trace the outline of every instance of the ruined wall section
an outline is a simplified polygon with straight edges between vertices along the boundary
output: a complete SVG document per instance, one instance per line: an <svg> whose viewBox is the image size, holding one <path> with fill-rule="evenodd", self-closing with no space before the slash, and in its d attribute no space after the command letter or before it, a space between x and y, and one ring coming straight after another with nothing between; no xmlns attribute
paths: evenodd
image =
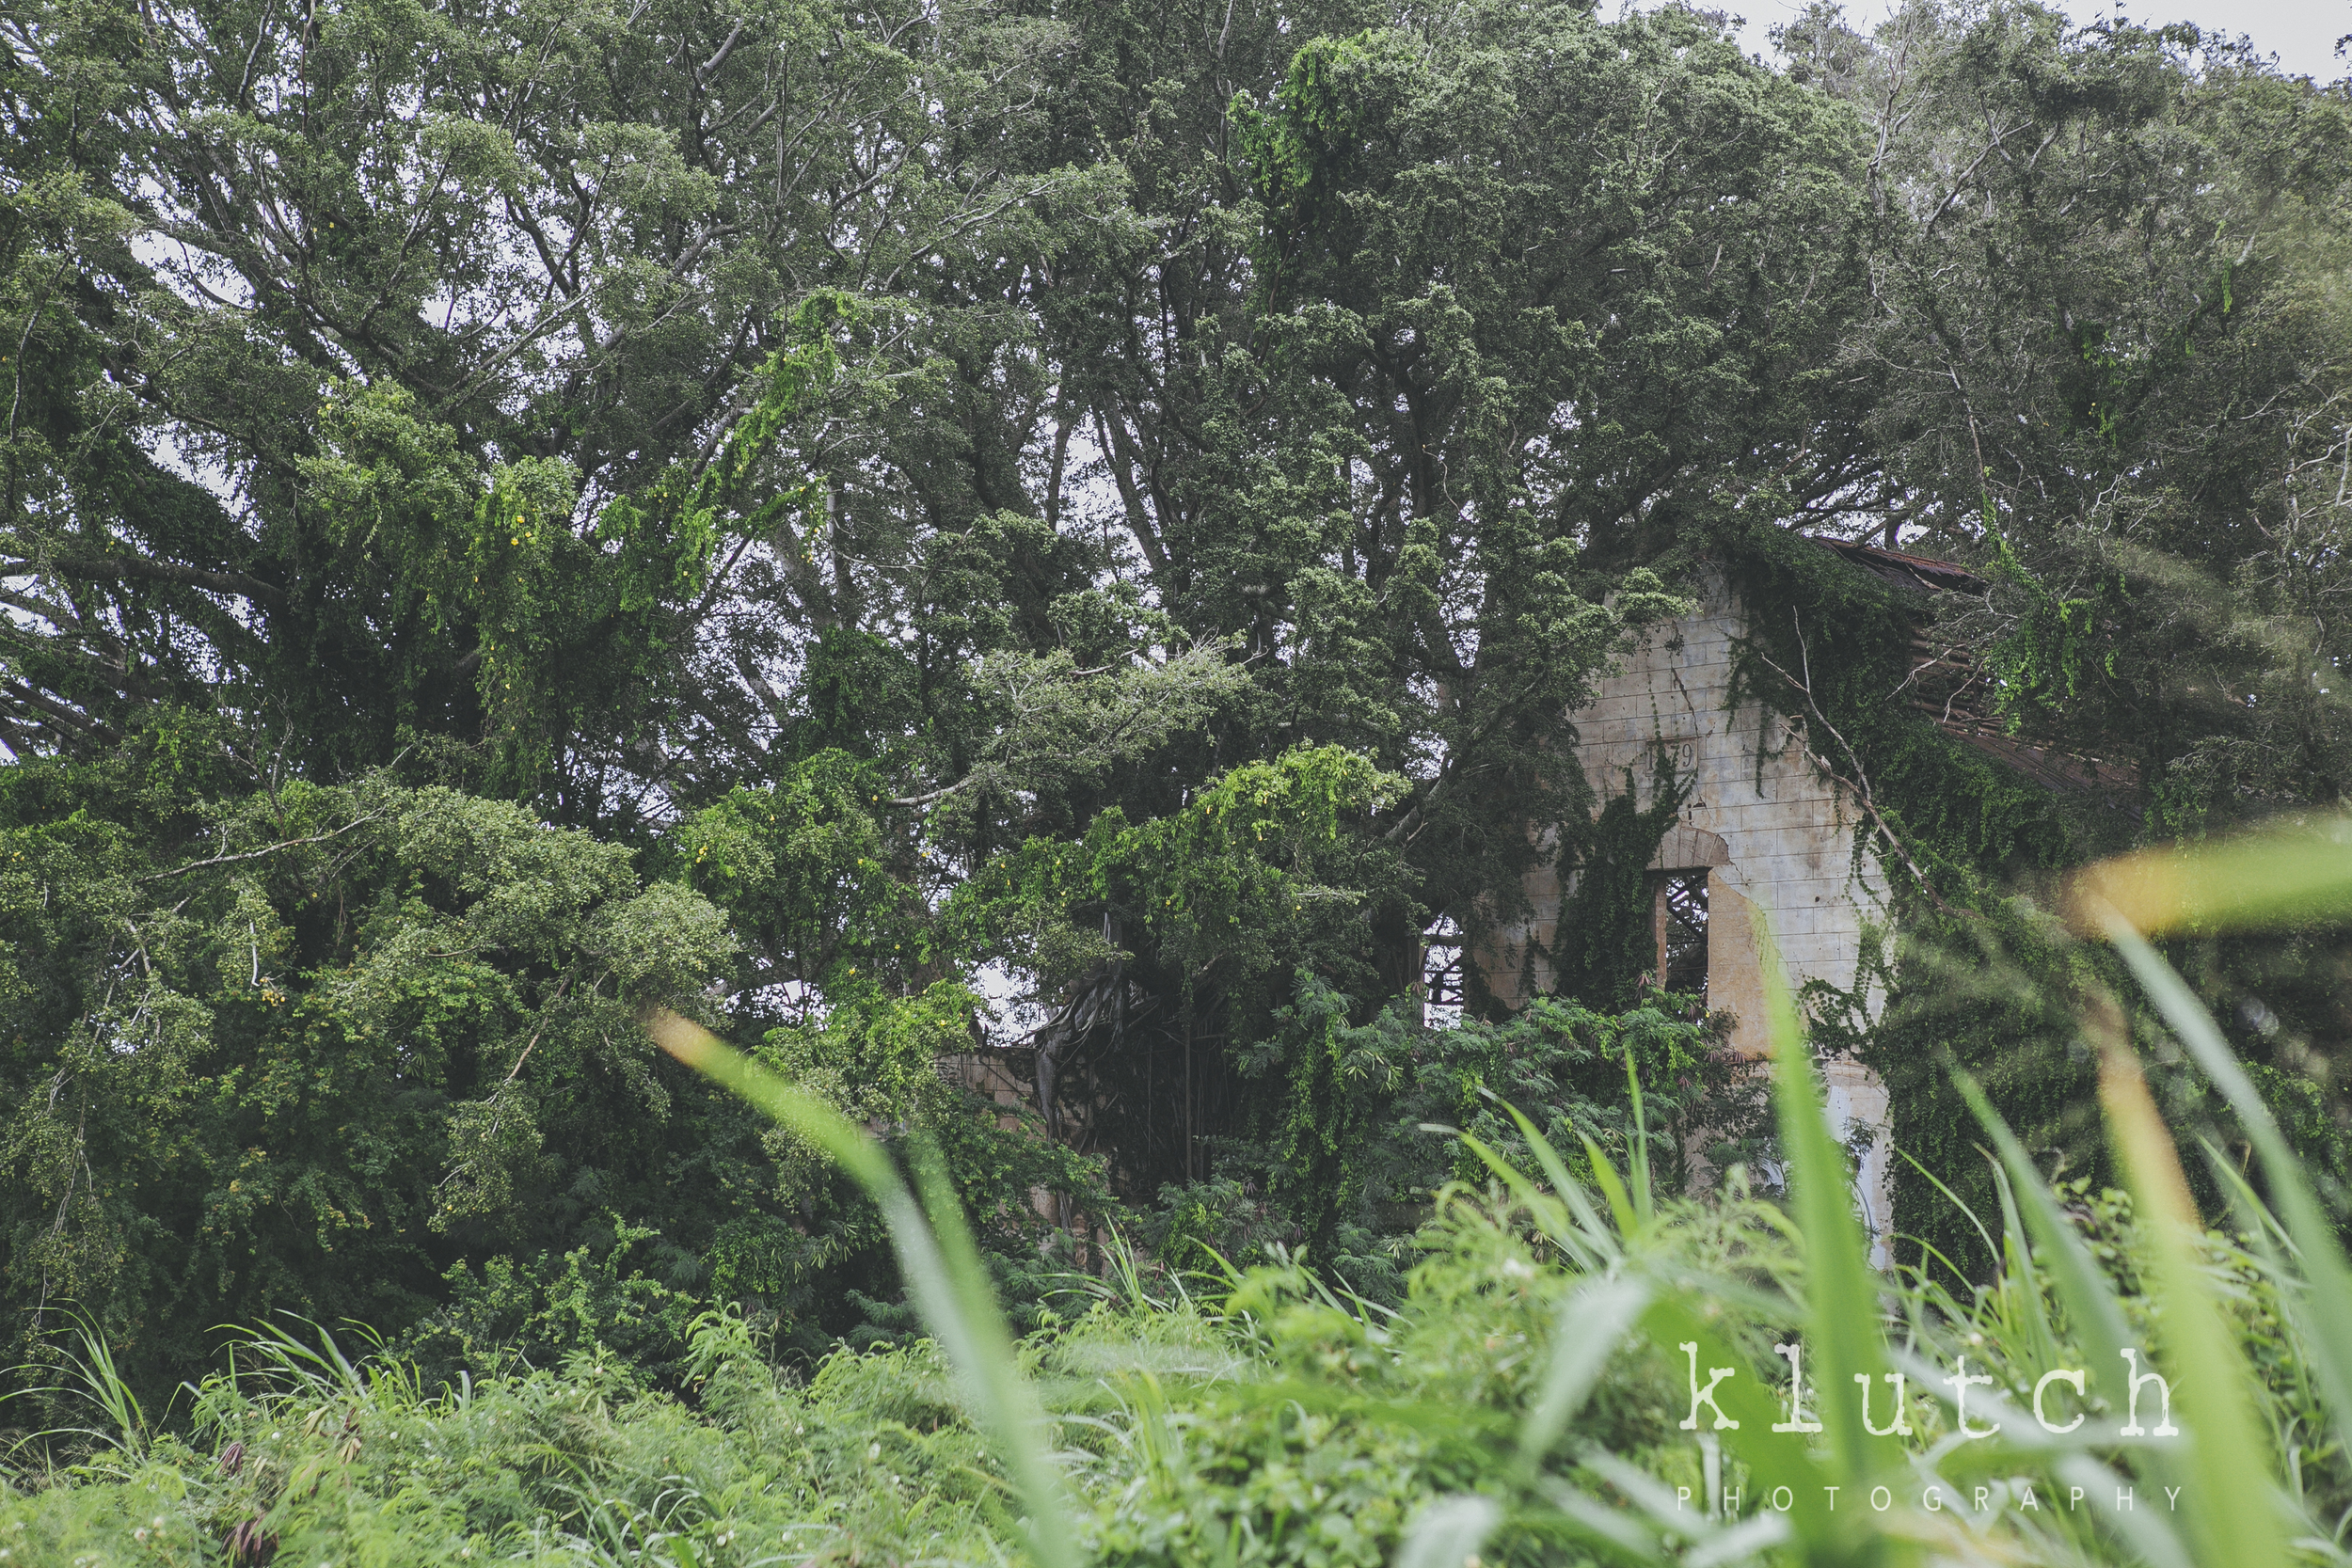
<svg viewBox="0 0 2352 1568"><path fill-rule="evenodd" d="M1629 773L1645 805L1653 794L1652 748L1662 740L1677 769L1692 781L1677 829L1667 834L1653 869L1709 868L1709 993L1712 1004L1739 1015L1734 1044L1751 1053L1762 1050L1761 995L1753 926L1755 911L1768 919L1794 984L1820 977L1844 989L1853 984L1865 917L1883 917L1886 885L1874 859L1865 856L1858 876L1852 857L1857 809L1790 743L1781 717L1750 705L1735 714L1729 705L1740 613L1717 584L1693 616L1654 627L1619 670L1597 684L1595 702L1572 715L1576 755L1597 798L1622 793ZM1560 879L1548 868L1526 879L1535 924L1487 971L1500 993L1516 1002L1525 934L1549 946L1562 902ZM1548 989L1550 977L1538 951L1534 965L1537 989Z"/></svg>
<svg viewBox="0 0 2352 1568"><path fill-rule="evenodd" d="M1572 715L1576 754L1598 800L1624 792L1629 772L1645 806L1654 794L1654 747L1663 741L1677 771L1691 780L1689 799L1651 863L1653 870L1708 869L1708 988L1710 1006L1734 1013L1733 1048L1758 1056L1766 1048L1758 919L1768 920L1792 987L1819 977L1843 990L1854 986L1865 919L1884 919L1887 885L1873 856L1854 863L1856 806L1791 743L1782 716L1751 703L1735 712L1729 705L1742 610L1719 580L1708 586L1693 615L1654 627L1619 670L1597 685L1595 702ZM1831 1113L1841 1129L1867 1128L1871 1133L1857 1195L1874 1237L1883 1239L1892 1209L1887 1096L1876 1075L1849 1060L1827 1064ZM1554 936L1564 891L1557 874L1544 869L1525 880L1534 918L1527 930L1504 933L1482 968L1497 996L1517 1006L1529 971L1539 992L1551 985L1542 952Z"/></svg>

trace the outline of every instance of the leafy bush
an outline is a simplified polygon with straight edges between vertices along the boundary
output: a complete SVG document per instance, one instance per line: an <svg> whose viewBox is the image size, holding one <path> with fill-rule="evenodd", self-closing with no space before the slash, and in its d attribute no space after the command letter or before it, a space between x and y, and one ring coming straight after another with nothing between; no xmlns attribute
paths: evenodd
<svg viewBox="0 0 2352 1568"><path fill-rule="evenodd" d="M1549 1502L1589 1486L1604 1519L1643 1520L1636 1477L1703 1497L1709 1482L1749 1495L1740 1515L1759 1520L1757 1467L1677 1430L1687 1398L1680 1356L1639 1331L1617 1342L1556 1451L1530 1473L1521 1438L1563 1356L1586 1341L1594 1283L1642 1273L1735 1306L1710 1324L1743 1370L1778 1365L1771 1347L1805 1315L1805 1243L1778 1206L1735 1190L1724 1201L1670 1203L1617 1243L1625 1249L1601 1275L1566 1257L1542 1198L1496 1184L1445 1188L1393 1311L1343 1299L1296 1264L1253 1268L1212 1304L1124 1260L1109 1278L1065 1278L1061 1317L1029 1335L1020 1357L1056 1422L1087 1552L1103 1563L1385 1564L1445 1497L1514 1498L1479 1554L1498 1565L1613 1560L1588 1518ZM431 1390L396 1355L352 1361L316 1330L249 1337L195 1393L184 1435L153 1435L136 1418L95 1438L50 1437L53 1469L25 1448L0 1508L0 1538L12 1566L217 1561L231 1536L276 1542L280 1562L694 1563L727 1568L774 1561L999 1560L1025 1538L998 1458L935 1344L832 1353L804 1376L777 1370L772 1348L741 1314L709 1313L694 1323L682 1391L660 1391L619 1357L591 1348L552 1368ZM2352 1466L2333 1440L2275 1262L2217 1235L2205 1240L2205 1265L2226 1281L2233 1337L2259 1371L2263 1416L2294 1465L2308 1515L2333 1518L2352 1497ZM1921 1360L1947 1368L1962 1354L2013 1389L2051 1355L2082 1364L2063 1331L2064 1299L2014 1220L2002 1237L2015 1266L1987 1290L1959 1300L1915 1272L1890 1283L1893 1316ZM2160 1311L2145 1291L2150 1240L2126 1196L2061 1192L2139 1342L2167 1358ZM1944 1544L1982 1560L2071 1561L2123 1550L2122 1541L2012 1504ZM1914 1381L1912 1474L1955 1481L1949 1401ZM2146 1453L2106 1446L2119 1484L2151 1486ZM1720 1523L1684 1514L1686 1531L1721 1535Z"/></svg>
<svg viewBox="0 0 2352 1568"><path fill-rule="evenodd" d="M1349 1001L1311 973L1299 974L1292 1006L1276 1012L1274 1033L1237 1057L1246 1082L1289 1086L1287 1099L1264 1094L1250 1136L1219 1140L1217 1175L1167 1190L1145 1237L1172 1268L1205 1268L1305 1256L1371 1299L1395 1301L1415 1256L1414 1234L1448 1181L1483 1181L1486 1168L1460 1134L1466 1132L1532 1178L1541 1173L1526 1136L1503 1106L1525 1106L1552 1145L1575 1150L1587 1139L1607 1158L1629 1164L1636 1143L1664 1189L1679 1192L1691 1185L1694 1154L1719 1170L1764 1149L1761 1084L1724 1053L1725 1020L1703 1016L1690 999L1652 990L1621 1014L1601 1013L1566 997L1542 997L1499 1024L1471 1017L1445 1028L1426 1026L1409 998L1351 1025ZM1637 1131L1636 1085L1647 1109L1645 1130Z"/></svg>

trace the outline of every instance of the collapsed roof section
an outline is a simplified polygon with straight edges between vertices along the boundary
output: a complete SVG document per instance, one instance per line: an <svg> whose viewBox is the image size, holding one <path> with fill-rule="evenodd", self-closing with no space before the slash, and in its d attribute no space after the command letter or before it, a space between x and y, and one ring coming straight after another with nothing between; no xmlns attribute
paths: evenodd
<svg viewBox="0 0 2352 1568"><path fill-rule="evenodd" d="M1968 649L1936 638L1932 611L1933 600L1944 595L1986 596L1990 586L1984 578L1956 563L1864 543L1815 537L1815 542L1859 569L1920 598L1920 613L1913 641L1914 665L1906 680L1912 707L1928 715L1942 730L2050 791L2059 795L2115 796L2137 788L2137 768L2067 744L2062 736L2013 735L2008 722L1990 708L1990 682Z"/></svg>

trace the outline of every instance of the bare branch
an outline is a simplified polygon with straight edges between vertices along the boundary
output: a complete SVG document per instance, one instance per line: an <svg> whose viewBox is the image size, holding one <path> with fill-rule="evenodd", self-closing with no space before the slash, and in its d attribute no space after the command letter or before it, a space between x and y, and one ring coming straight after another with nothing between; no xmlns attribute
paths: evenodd
<svg viewBox="0 0 2352 1568"><path fill-rule="evenodd" d="M1853 795L1881 837L1939 911L1947 914L1959 913L1941 895L1896 833L1875 803L1866 770L1853 748L1822 712L1816 699L1810 677L1809 652L1802 632L1801 619L1792 606L1804 675L1800 680L1759 651L1757 657L1765 665L1803 695L1807 710L1844 752L1852 768L1853 778L1843 777L1810 743L1809 735L1804 745L1807 756L1823 774Z"/></svg>
<svg viewBox="0 0 2352 1568"><path fill-rule="evenodd" d="M366 814L341 827L322 834L283 841L255 850L214 857L187 863L178 867L135 879L137 882L144 883L171 879L198 869L255 860L290 848L328 841L379 817L381 814Z"/></svg>

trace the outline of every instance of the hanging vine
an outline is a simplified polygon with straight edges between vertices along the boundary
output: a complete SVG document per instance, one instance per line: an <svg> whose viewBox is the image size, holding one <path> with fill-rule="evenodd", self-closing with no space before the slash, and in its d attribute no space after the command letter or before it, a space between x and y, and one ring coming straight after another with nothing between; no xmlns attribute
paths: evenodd
<svg viewBox="0 0 2352 1568"><path fill-rule="evenodd" d="M1804 537L1761 531L1720 543L1717 556L1747 614L1748 635L1738 651L1733 700L1783 716L1788 739L1855 805L1853 853L1898 870L1888 881L1893 929L1870 931L1852 988L1808 987L1817 1048L1854 1053L1887 1084L1898 1146L1981 1213L1997 1211L1997 1196L1972 1145L1976 1126L1949 1080L1951 1064L1968 1069L2031 1147L2077 1174L2106 1180L2108 1157L2096 1131L2095 1068L2074 1043L2074 1019L2086 988L2102 984L2097 960L2042 911L2032 890L2094 854L2118 826L1996 760L1915 706L1919 633L1934 606ZM1899 1161L1893 1228L1968 1268L1982 1260L1971 1222L1937 1189Z"/></svg>
<svg viewBox="0 0 2352 1568"><path fill-rule="evenodd" d="M1573 886L1563 901L1549 955L1557 993L1608 1012L1632 1004L1644 975L1655 968L1657 956L1652 933L1649 865L1690 795L1692 780L1677 773L1662 742L1653 750L1650 805L1641 806L1633 770L1625 770L1623 792L1608 800L1598 815L1564 845L1560 860L1564 883L1573 875Z"/></svg>

